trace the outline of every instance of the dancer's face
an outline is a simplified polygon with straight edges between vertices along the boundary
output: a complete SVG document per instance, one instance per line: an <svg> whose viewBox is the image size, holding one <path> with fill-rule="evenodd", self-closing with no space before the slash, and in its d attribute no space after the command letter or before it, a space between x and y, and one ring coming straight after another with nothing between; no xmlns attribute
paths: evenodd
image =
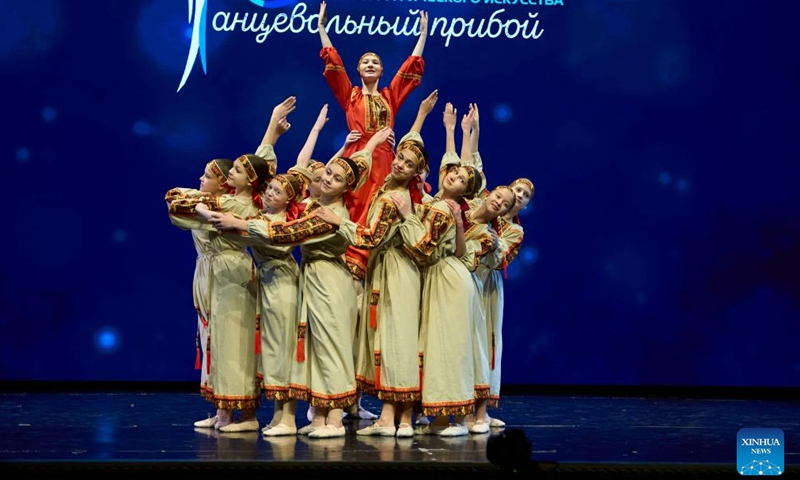
<svg viewBox="0 0 800 480"><path fill-rule="evenodd" d="M358 66L358 71L362 79L376 81L383 75L383 67L379 58L374 55L366 55L361 60Z"/></svg>
<svg viewBox="0 0 800 480"><path fill-rule="evenodd" d="M530 188L526 185L522 183L516 183L512 188L513 192L516 197L516 203L514 207L514 211L518 212L524 209L528 204L533 194Z"/></svg>
<svg viewBox="0 0 800 480"><path fill-rule="evenodd" d="M322 182L325 172L325 168L319 168L314 171L311 177L311 180L308 187L309 191L309 196L313 198L319 198L321 191L321 186Z"/></svg>
<svg viewBox="0 0 800 480"><path fill-rule="evenodd" d="M418 159L411 149L405 149L404 150L398 151L391 164L391 176L396 182L401 183L407 181L417 174L419 169L419 165L422 159Z"/></svg>
<svg viewBox="0 0 800 480"><path fill-rule="evenodd" d="M443 190L452 196L461 196L466 192L469 176L469 172L463 167L450 169L443 180L442 185Z"/></svg>
<svg viewBox="0 0 800 480"><path fill-rule="evenodd" d="M273 179L268 185L265 191L262 195L263 202L265 207L272 211L278 211L285 208L289 201L289 198L282 185L279 181Z"/></svg>
<svg viewBox="0 0 800 480"><path fill-rule="evenodd" d="M200 191L215 194L225 191L224 185L220 183L215 175L211 171L210 167L206 167L204 174L200 178Z"/></svg>
<svg viewBox="0 0 800 480"><path fill-rule="evenodd" d="M485 200L484 204L486 209L493 218L506 214L511 209L514 199L514 195L511 189L507 188L497 188L491 192Z"/></svg>
<svg viewBox="0 0 800 480"><path fill-rule="evenodd" d="M322 180L320 189L322 194L328 195L334 197L341 195L347 190L346 174L343 168L336 164L331 162L326 167Z"/></svg>
<svg viewBox="0 0 800 480"><path fill-rule="evenodd" d="M228 174L228 184L237 189L241 189L249 185L247 175L241 162L237 159L234 163L231 169Z"/></svg>

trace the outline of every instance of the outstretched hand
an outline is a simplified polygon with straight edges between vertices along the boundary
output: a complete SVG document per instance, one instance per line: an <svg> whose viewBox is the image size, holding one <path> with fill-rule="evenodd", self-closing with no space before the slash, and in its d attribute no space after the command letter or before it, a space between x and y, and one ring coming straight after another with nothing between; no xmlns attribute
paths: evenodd
<svg viewBox="0 0 800 480"><path fill-rule="evenodd" d="M319 17L318 22L318 27L321 29L325 28L327 21L326 2L322 1L320 5Z"/></svg>
<svg viewBox="0 0 800 480"><path fill-rule="evenodd" d="M312 130L321 131L325 124L329 121L328 114L328 104L326 103L322 107L314 124L312 127Z"/></svg>
<svg viewBox="0 0 800 480"><path fill-rule="evenodd" d="M456 125L457 111L453 106L451 102L447 102L443 114L443 121L445 128L454 129Z"/></svg>
<svg viewBox="0 0 800 480"><path fill-rule="evenodd" d="M420 10L420 35L427 35L428 25L428 15L426 11L422 10Z"/></svg>
<svg viewBox="0 0 800 480"><path fill-rule="evenodd" d="M282 102L273 108L272 114L272 118L277 120L286 117L295 110L297 101L295 96L290 96Z"/></svg>
<svg viewBox="0 0 800 480"><path fill-rule="evenodd" d="M433 109L438 100L438 89L435 89L432 93L421 102L419 108L419 113L424 115L428 115Z"/></svg>
<svg viewBox="0 0 800 480"><path fill-rule="evenodd" d="M474 110L470 109L468 113L462 116L461 125L462 130L468 132L472 128L474 121Z"/></svg>
<svg viewBox="0 0 800 480"><path fill-rule="evenodd" d="M479 112L478 105L475 103L471 103L469 104L470 108L470 111L473 115L473 129L477 130L478 128L479 130Z"/></svg>

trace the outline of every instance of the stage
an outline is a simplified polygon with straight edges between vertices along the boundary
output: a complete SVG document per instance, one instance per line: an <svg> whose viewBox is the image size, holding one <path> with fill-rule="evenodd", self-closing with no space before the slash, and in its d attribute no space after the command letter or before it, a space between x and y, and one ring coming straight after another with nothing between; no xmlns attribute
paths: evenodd
<svg viewBox="0 0 800 480"><path fill-rule="evenodd" d="M623 477L630 478L668 478L690 475L732 478L736 473L737 431L744 427L780 427L785 433L785 471L790 477L800 473L800 421L797 415L800 399L795 392L765 390L761 399L736 394L735 390L650 389L645 396L632 390L551 388L548 394L541 388L510 388L492 414L508 423L505 429L494 429L490 434L448 438L420 434L411 439L355 436L355 430L372 422L363 420L347 420L348 436L336 439L310 439L302 435L265 439L257 432L230 434L193 427L192 423L211 412L207 403L184 386L101 384L67 386L5 385L0 400L3 415L0 454L2 470L20 473L90 472L94 471L154 473L242 471L273 471L402 474L410 477L452 475L468 478L514 475L571 478ZM532 443L531 461L526 471L514 471L491 462L486 449L501 446L499 435L520 430ZM262 407L258 414L262 426L271 418L272 405ZM365 397L363 404L371 411L379 412L377 401ZM298 406L298 426L305 425L305 403Z"/></svg>

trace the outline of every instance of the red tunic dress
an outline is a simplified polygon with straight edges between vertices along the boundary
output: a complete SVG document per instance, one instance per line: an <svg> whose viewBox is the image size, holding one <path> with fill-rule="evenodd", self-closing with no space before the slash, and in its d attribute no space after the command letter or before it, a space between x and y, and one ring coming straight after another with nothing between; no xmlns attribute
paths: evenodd
<svg viewBox="0 0 800 480"><path fill-rule="evenodd" d="M337 50L333 47L323 47L320 53L325 65L324 76L336 99L345 112L348 129L361 132L361 138L348 146L344 153L345 157L363 148L374 133L386 126L394 129L394 122L396 113L411 92L420 85L425 63L421 56L409 56L392 79L390 86L380 89L380 93L375 95L365 95L360 86L355 86L351 83ZM350 218L363 225L371 198L389 174L394 153L389 144L383 143L373 151L370 176L359 190L355 192L353 201L349 208ZM351 272L360 278L364 279L369 251L350 247L346 253L346 260Z"/></svg>

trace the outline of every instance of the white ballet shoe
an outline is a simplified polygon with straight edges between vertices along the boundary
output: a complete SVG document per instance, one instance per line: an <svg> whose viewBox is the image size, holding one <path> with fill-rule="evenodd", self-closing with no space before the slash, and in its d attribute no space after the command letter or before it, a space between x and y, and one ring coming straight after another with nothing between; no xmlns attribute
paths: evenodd
<svg viewBox="0 0 800 480"><path fill-rule="evenodd" d="M381 426L377 423L373 423L372 425L356 431L356 434L362 436L378 436L391 437L395 436L396 432L396 428L394 426L388 427Z"/></svg>
<svg viewBox="0 0 800 480"><path fill-rule="evenodd" d="M489 426L493 428L503 428L507 425L506 424L505 422L496 418L490 418Z"/></svg>
<svg viewBox="0 0 800 480"><path fill-rule="evenodd" d="M270 428L265 431L262 431L262 435L266 437L284 436L297 434L297 428L281 423L280 423Z"/></svg>
<svg viewBox="0 0 800 480"><path fill-rule="evenodd" d="M414 436L414 429L410 425L405 423L401 423L396 431L396 436L399 438L410 438Z"/></svg>
<svg viewBox="0 0 800 480"><path fill-rule="evenodd" d="M227 425L220 427L218 430L225 433L242 432L259 431L259 422L255 419L246 421L231 423Z"/></svg>
<svg viewBox="0 0 800 480"><path fill-rule="evenodd" d="M300 428L297 432L297 434L302 435L308 435L316 430L322 427L315 426L310 424Z"/></svg>
<svg viewBox="0 0 800 480"><path fill-rule="evenodd" d="M316 429L308 434L308 438L327 438L344 437L346 434L346 430L344 426L339 427L335 427L331 425L326 425Z"/></svg>
<svg viewBox="0 0 800 480"><path fill-rule="evenodd" d="M206 419L194 422L194 427L201 428L214 428L219 420L217 416L210 417Z"/></svg>
<svg viewBox="0 0 800 480"><path fill-rule="evenodd" d="M468 435L469 431L467 425L455 424L452 424L437 434L441 437L454 437Z"/></svg>
<svg viewBox="0 0 800 480"><path fill-rule="evenodd" d="M479 420L468 426L469 433L478 434L483 434L488 433L490 429L489 424L482 420Z"/></svg>

